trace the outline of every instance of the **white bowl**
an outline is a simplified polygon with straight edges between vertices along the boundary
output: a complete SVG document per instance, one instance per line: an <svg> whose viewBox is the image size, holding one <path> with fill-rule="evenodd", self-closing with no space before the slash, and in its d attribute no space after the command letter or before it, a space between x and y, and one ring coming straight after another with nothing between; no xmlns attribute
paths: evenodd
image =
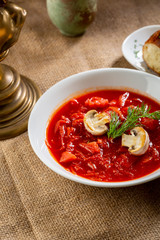
<svg viewBox="0 0 160 240"><path fill-rule="evenodd" d="M135 31L128 36L124 41L122 45L122 51L124 56L129 63L133 66L139 70L140 70L151 73L158 76L158 74L157 74L150 69L148 67L144 61L142 55L142 48L144 44L153 33L159 30L160 30L160 25L149 25L151 26L146 26Z"/></svg>
<svg viewBox="0 0 160 240"><path fill-rule="evenodd" d="M160 169L148 175L141 178L129 181L117 182L101 182L89 180L78 176L71 173L65 170L62 166L58 164L50 154L45 144L46 128L48 119L52 114L58 106L64 102L64 100L68 99L87 89L92 89L102 88L108 86L112 88L115 88L119 86L124 87L128 87L140 90L145 92L157 99L160 100L160 96L159 92L160 86L160 79L154 75L139 71L135 70L125 69L112 68L110 69L100 69L83 72L69 77L61 81L54 85L43 94L37 102L34 108L31 113L29 120L28 128L28 132L31 145L33 149L42 162L55 172L68 179L81 183L94 186L103 187L123 187L135 185L143 183L160 177Z"/></svg>

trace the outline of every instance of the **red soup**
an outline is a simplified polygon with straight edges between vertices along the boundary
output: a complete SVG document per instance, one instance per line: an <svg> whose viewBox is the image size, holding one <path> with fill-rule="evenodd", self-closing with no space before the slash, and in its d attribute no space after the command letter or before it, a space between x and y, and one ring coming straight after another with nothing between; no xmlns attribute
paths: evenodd
<svg viewBox="0 0 160 240"><path fill-rule="evenodd" d="M133 180L146 175L160 168L160 124L159 117L154 117L159 115L160 105L159 103L147 97L134 92L117 90L100 90L98 91L90 92L72 99L61 106L53 115L49 120L46 132L46 144L51 154L52 154L59 164L72 173L91 180L107 182ZM144 153L136 155L132 154L128 147L122 145L122 135L131 135L131 129L137 126L143 127L149 138L148 146ZM104 124L107 128L106 132L100 135L94 134L87 130L84 123L85 115L92 110L97 111L97 114L105 113L110 118L109 122ZM152 114L154 112L158 114Z"/></svg>

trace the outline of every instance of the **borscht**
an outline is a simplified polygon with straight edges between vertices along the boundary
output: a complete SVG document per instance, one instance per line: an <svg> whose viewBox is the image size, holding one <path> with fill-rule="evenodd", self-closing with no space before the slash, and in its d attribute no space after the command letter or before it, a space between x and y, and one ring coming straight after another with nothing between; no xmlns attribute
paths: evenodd
<svg viewBox="0 0 160 240"><path fill-rule="evenodd" d="M115 182L133 180L147 175L159 169L160 167L160 103L147 96L140 93L130 91L113 89L103 89L85 93L69 100L60 106L49 119L46 131L46 139L45 141L50 153L59 164L68 171L84 178L96 181L109 182Z"/></svg>

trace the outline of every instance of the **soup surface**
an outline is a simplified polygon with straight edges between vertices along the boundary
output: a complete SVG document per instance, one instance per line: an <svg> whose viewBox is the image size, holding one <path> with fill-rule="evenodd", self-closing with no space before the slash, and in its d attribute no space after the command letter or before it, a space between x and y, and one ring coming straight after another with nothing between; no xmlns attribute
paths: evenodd
<svg viewBox="0 0 160 240"><path fill-rule="evenodd" d="M144 117L138 120L140 124L147 132L149 136L149 146L146 152L140 156L134 156L129 152L127 147L122 146L122 137L120 136L113 139L112 137L108 137L107 133L100 135L93 135L86 130L84 123L84 117L87 112L94 109L99 113L104 112L108 113L111 117L111 113L115 112L121 122L120 126L126 121L128 114L128 109L140 107L145 104L145 107L151 107L150 112L160 111L160 104L147 97L134 92L117 90L100 90L81 95L68 101L60 107L52 116L49 120L46 131L46 144L51 154L57 161L61 165L68 171L80 176L91 180L107 182L132 180L146 175L160 168L160 121L150 118ZM130 134L130 128L124 134Z"/></svg>

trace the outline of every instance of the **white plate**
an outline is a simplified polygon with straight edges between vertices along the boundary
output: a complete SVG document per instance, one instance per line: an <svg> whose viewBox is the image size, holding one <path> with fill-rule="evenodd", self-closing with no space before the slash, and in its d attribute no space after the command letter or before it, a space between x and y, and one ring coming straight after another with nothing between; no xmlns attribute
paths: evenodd
<svg viewBox="0 0 160 240"><path fill-rule="evenodd" d="M120 182L99 182L86 179L73 174L65 170L62 166L58 164L50 154L45 144L46 129L47 123L49 118L59 105L63 103L65 100L70 98L87 89L97 89L98 86L102 88L106 87L115 88L119 86L123 87L128 87L140 90L145 92L160 100L159 90L160 88L160 83L159 78L153 75L136 70L126 69L110 68L112 69L98 69L80 73L69 77L59 82L46 91L40 98L35 105L31 113L29 120L28 129L29 139L32 147L35 152L42 162L55 172L59 174L64 177L77 182L89 185L101 187L121 187L130 186L146 182L154 179L160 177L160 169L144 177L135 180Z"/></svg>
<svg viewBox="0 0 160 240"><path fill-rule="evenodd" d="M147 26L139 29L134 32L127 37L124 41L122 45L122 51L124 56L129 63L133 66L139 70L145 71L153 74L158 76L158 74L157 74L147 67L146 63L143 61L142 54L142 48L144 44L153 33L159 30L160 30L160 25L150 25L152 26Z"/></svg>

